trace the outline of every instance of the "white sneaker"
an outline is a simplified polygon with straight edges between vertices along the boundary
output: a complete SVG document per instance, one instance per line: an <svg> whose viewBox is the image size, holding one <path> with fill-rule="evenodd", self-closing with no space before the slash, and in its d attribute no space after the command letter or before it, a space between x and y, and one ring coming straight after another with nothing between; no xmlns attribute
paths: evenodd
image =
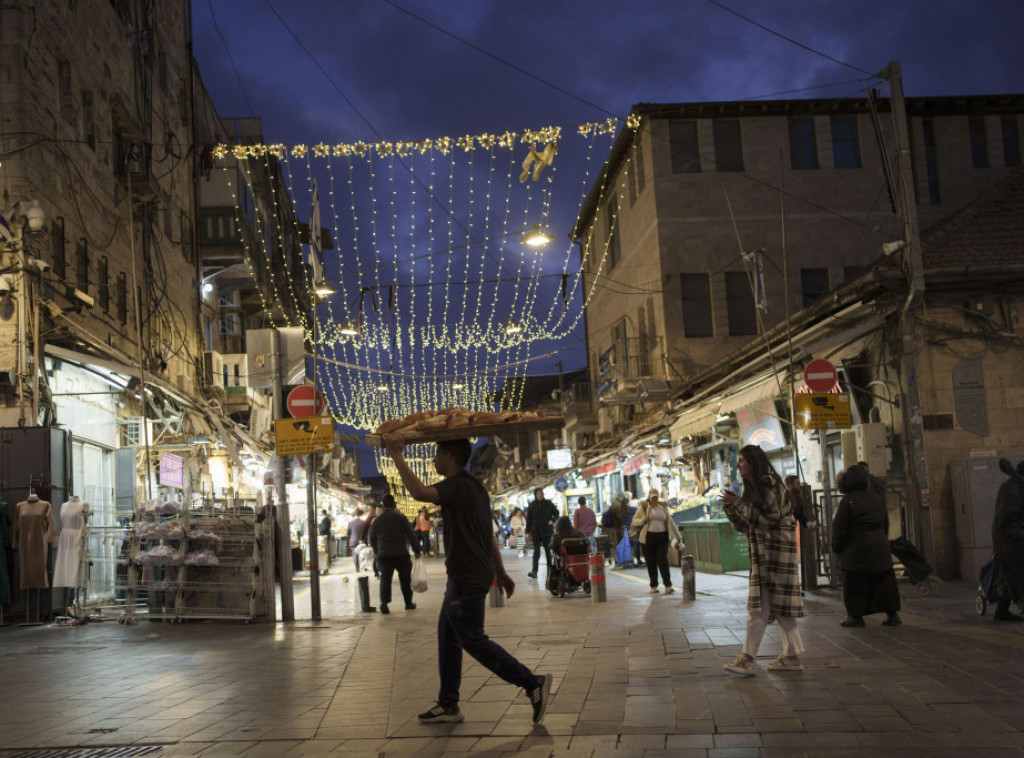
<svg viewBox="0 0 1024 758"><path fill-rule="evenodd" d="M741 652L733 661L724 665L723 669L735 674L742 676L752 676L755 672L754 661Z"/></svg>
<svg viewBox="0 0 1024 758"><path fill-rule="evenodd" d="M658 594L660 590L656 587L651 587L649 591L650 594Z"/></svg>
<svg viewBox="0 0 1024 758"><path fill-rule="evenodd" d="M776 659L765 665L765 669L773 671L803 671L802 664L798 656L787 657L783 655L779 655Z"/></svg>

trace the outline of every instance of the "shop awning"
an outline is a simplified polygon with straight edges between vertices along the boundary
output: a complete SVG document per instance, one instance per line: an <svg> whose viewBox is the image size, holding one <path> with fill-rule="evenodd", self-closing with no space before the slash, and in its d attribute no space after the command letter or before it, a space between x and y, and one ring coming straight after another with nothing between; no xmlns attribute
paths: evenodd
<svg viewBox="0 0 1024 758"><path fill-rule="evenodd" d="M709 410L705 407L680 415L670 427L671 438L675 440L708 430L714 427L717 415L716 411Z"/></svg>
<svg viewBox="0 0 1024 758"><path fill-rule="evenodd" d="M618 462L614 459L584 468L580 473L581 478L587 479L613 472L617 468Z"/></svg>
<svg viewBox="0 0 1024 758"><path fill-rule="evenodd" d="M788 393L788 383L786 383L784 374L772 374L727 396L722 402L718 412L722 415L736 411L763 400L772 399L780 394L780 384L784 393Z"/></svg>
<svg viewBox="0 0 1024 758"><path fill-rule="evenodd" d="M627 476L639 471L647 462L649 457L646 452L635 456L626 461L622 467L622 475Z"/></svg>

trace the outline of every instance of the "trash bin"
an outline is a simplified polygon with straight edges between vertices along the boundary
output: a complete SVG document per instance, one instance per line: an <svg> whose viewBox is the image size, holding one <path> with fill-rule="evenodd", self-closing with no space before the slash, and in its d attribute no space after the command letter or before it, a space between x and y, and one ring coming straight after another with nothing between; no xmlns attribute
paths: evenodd
<svg viewBox="0 0 1024 758"><path fill-rule="evenodd" d="M292 563L292 571L300 571L304 570L303 556L301 547L291 547Z"/></svg>

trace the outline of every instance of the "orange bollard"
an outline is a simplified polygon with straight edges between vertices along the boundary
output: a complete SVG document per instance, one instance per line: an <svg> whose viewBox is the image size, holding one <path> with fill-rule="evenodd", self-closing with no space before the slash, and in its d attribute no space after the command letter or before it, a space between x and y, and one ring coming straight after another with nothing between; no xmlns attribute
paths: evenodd
<svg viewBox="0 0 1024 758"><path fill-rule="evenodd" d="M592 602L606 602L607 598L606 579L604 557L598 554L590 556L589 561Z"/></svg>

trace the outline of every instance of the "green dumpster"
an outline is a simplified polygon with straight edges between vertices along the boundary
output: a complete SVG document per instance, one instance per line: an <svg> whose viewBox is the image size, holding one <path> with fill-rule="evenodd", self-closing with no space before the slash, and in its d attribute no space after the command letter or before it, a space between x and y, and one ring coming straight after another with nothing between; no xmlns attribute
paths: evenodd
<svg viewBox="0 0 1024 758"><path fill-rule="evenodd" d="M684 522L677 524L683 534L685 545L685 553L693 555L696 569L722 572L750 570L747 537L735 529L727 519Z"/></svg>

